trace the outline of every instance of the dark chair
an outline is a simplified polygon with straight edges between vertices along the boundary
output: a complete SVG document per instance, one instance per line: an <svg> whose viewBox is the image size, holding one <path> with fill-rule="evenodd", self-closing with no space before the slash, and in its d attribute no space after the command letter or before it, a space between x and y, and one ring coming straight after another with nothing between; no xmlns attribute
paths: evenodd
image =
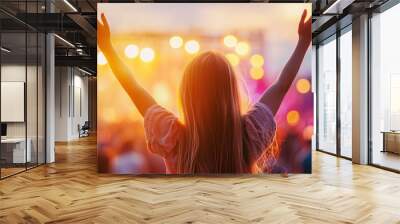
<svg viewBox="0 0 400 224"><path fill-rule="evenodd" d="M79 137L79 138L84 137L90 136L89 135L90 125L89 121L85 121L85 122L82 126L78 125Z"/></svg>

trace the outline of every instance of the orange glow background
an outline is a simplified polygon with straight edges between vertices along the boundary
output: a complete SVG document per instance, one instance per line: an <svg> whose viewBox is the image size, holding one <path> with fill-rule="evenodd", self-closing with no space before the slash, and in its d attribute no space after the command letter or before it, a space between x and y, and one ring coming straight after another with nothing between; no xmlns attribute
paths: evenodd
<svg viewBox="0 0 400 224"><path fill-rule="evenodd" d="M179 115L178 102L179 85L185 65L198 53L205 50L216 50L224 53L235 69L242 86L242 106L244 111L258 99L260 95L278 76L297 43L297 26L303 9L311 10L311 4L263 4L259 3L247 4L181 4L120 4L98 3L98 15L105 13L111 28L113 45L123 61L131 68L137 80L161 105ZM112 73L102 53L98 51L98 166L100 172L139 174L154 173L164 173L165 169L162 159L146 150L143 126L143 119ZM311 137L313 133L313 96L311 86L311 56L309 51L298 74L276 117L280 147L288 147L290 157L279 160L276 171L306 172L311 163Z"/></svg>

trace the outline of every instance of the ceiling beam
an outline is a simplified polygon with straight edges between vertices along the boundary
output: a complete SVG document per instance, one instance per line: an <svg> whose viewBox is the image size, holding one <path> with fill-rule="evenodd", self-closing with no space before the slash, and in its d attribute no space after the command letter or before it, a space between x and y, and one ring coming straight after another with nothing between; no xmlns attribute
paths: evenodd
<svg viewBox="0 0 400 224"><path fill-rule="evenodd" d="M55 56L55 65L58 66L70 66L89 67L95 67L97 64L97 59L96 57L88 56Z"/></svg>
<svg viewBox="0 0 400 224"><path fill-rule="evenodd" d="M97 32L95 28L95 27L92 26L82 15L78 14L68 14L67 16L83 29L90 37L94 38L97 36Z"/></svg>
<svg viewBox="0 0 400 224"><path fill-rule="evenodd" d="M355 1L356 0L336 0L326 8L323 12L323 14L342 14L344 10L345 9Z"/></svg>

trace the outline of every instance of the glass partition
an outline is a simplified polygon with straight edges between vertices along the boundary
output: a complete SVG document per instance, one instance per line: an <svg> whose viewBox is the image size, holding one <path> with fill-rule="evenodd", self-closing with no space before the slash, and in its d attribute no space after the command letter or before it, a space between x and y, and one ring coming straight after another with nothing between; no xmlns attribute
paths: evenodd
<svg viewBox="0 0 400 224"><path fill-rule="evenodd" d="M331 153L336 153L336 83L336 38L333 37L325 43L319 45L318 50L318 113L318 149L324 151Z"/></svg>
<svg viewBox="0 0 400 224"><path fill-rule="evenodd" d="M26 81L27 68L26 65L27 55L26 40L26 32L14 32L4 33L1 34L1 48L2 46L1 67L1 118L2 133L1 140L1 162L2 160L1 172L2 178L26 170L26 163L31 161L30 141L27 144L26 105L26 92L27 88Z"/></svg>
<svg viewBox="0 0 400 224"><path fill-rule="evenodd" d="M370 119L371 123L370 128L370 134L372 143L371 154L371 162L376 165L399 171L400 171L400 103L399 99L400 91L400 64L398 58L398 54L400 51L400 30L396 28L400 19L400 3L384 12L373 16L371 20L372 38L371 36L372 44L371 53L372 64L371 78Z"/></svg>
<svg viewBox="0 0 400 224"><path fill-rule="evenodd" d="M340 151L341 155L348 158L352 158L352 38L351 25L347 30L342 33L340 37L340 94Z"/></svg>
<svg viewBox="0 0 400 224"><path fill-rule="evenodd" d="M0 108L1 116L0 173L0 178L4 178L36 166L45 163L45 68L45 35L34 28L18 20L7 14L0 12L0 39L1 55L0 59L1 103ZM1 2L0 7L4 6L15 9L19 13L36 13L43 9L39 5L43 5L44 1L14 1L12 2ZM6 24L3 20L7 20Z"/></svg>
<svg viewBox="0 0 400 224"><path fill-rule="evenodd" d="M38 61L38 50L37 48L38 36L36 32L28 32L27 35L27 79L26 83L27 87L26 109L27 113L27 150L30 151L30 158L27 164L28 168L36 166L38 161L38 141L37 137L38 131L38 104L37 100L38 96L38 90L37 86L38 82L38 69L37 65Z"/></svg>

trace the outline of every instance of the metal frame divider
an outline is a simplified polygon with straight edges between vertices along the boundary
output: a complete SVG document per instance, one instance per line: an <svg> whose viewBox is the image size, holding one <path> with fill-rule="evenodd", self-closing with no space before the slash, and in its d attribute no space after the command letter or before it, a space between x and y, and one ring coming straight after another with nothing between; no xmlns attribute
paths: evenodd
<svg viewBox="0 0 400 224"><path fill-rule="evenodd" d="M336 33L336 155L341 156L341 113L340 115L341 110L340 106L341 100L340 93L341 72L341 68L340 59L341 61L340 54L340 42L341 30L337 30Z"/></svg>
<svg viewBox="0 0 400 224"><path fill-rule="evenodd" d="M318 95L319 91L319 44L316 44L315 51L315 66L316 64L315 71L315 94L315 101L316 99L315 105L316 107L315 112L316 114L314 115L316 119L315 120L315 132L316 130L315 136L315 140L316 150L320 149L319 148L319 93Z"/></svg>

